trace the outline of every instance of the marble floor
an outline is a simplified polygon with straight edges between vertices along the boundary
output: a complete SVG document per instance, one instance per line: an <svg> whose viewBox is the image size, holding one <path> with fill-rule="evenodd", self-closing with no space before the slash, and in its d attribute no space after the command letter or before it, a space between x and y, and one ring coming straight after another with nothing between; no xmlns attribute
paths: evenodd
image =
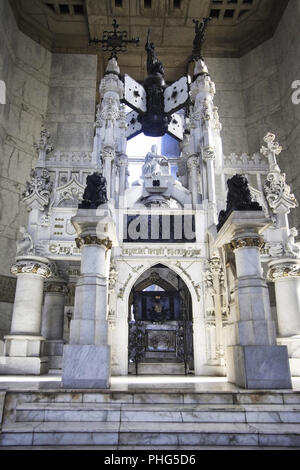
<svg viewBox="0 0 300 470"><path fill-rule="evenodd" d="M117 377L111 377L111 382L110 389L113 391L156 390L162 390L165 392L172 392L176 391L187 392L243 392L244 390L228 382L227 377L206 377L184 376L119 376ZM56 375L28 376L12 375L10 376L0 375L0 390L28 391L43 390L61 390L61 377ZM293 391L300 391L300 377L292 378Z"/></svg>

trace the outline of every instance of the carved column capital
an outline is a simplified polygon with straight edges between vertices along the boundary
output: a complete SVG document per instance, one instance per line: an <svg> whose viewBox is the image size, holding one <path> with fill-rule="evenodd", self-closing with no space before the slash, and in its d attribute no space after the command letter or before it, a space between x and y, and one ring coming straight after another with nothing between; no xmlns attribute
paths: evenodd
<svg viewBox="0 0 300 470"><path fill-rule="evenodd" d="M75 240L77 248L83 248L81 247L85 245L85 246L94 245L103 246L108 250L112 248L112 242L108 237L103 239L98 238L97 236L87 235L86 236L78 237Z"/></svg>
<svg viewBox="0 0 300 470"><path fill-rule="evenodd" d="M208 161L214 161L216 158L215 149L212 147L205 147L204 149L203 147L202 154L203 160L207 162Z"/></svg>
<svg viewBox="0 0 300 470"><path fill-rule="evenodd" d="M64 295L67 295L69 291L67 286L65 282L66 281L53 279L46 282L45 281L44 287L44 291L47 293L60 293Z"/></svg>
<svg viewBox="0 0 300 470"><path fill-rule="evenodd" d="M197 155L192 155L187 158L186 163L188 170L190 170L197 169L199 166L199 159Z"/></svg>
<svg viewBox="0 0 300 470"><path fill-rule="evenodd" d="M127 155L123 154L122 154L117 157L116 163L118 167L127 167L128 163L128 159Z"/></svg>
<svg viewBox="0 0 300 470"><path fill-rule="evenodd" d="M260 249L264 248L265 243L263 238L258 236L256 237L252 236L254 237L243 237L237 238L231 241L230 246L233 251L234 251L240 248L252 247L256 247Z"/></svg>
<svg viewBox="0 0 300 470"><path fill-rule="evenodd" d="M295 260L285 260L285 261L274 264L272 262L269 266L269 269L267 274L267 278L268 280L273 282L279 279L283 279L292 278L290 279L300 278L300 260L298 264Z"/></svg>
<svg viewBox="0 0 300 470"><path fill-rule="evenodd" d="M39 258L27 258L17 258L15 264L12 265L11 269L11 273L16 276L22 274L34 274L42 277L47 278L51 277L52 273L51 269L50 264L47 259Z"/></svg>

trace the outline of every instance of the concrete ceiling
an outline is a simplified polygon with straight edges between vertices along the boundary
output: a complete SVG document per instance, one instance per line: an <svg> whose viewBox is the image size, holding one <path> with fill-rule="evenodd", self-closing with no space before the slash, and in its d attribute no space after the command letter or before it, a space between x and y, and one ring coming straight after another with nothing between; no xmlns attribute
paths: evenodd
<svg viewBox="0 0 300 470"><path fill-rule="evenodd" d="M129 45L127 51L118 56L122 72L126 72L138 80L142 80L146 73L146 55L144 49L148 28L151 28L151 39L155 44L157 53L165 67L167 80L175 80L185 71L188 58L191 54L194 35L194 27L192 19L201 19L206 16L212 16L213 19L208 28L204 50L204 55L208 57L240 57L272 36L288 3L288 0L9 0L13 8L20 30L51 51L57 53L86 53L99 55L100 69L106 64L109 54L102 51L101 45L88 45L89 37L101 39L105 30L112 31L112 21L116 18L121 31L126 30L129 38L140 38L139 46Z"/></svg>

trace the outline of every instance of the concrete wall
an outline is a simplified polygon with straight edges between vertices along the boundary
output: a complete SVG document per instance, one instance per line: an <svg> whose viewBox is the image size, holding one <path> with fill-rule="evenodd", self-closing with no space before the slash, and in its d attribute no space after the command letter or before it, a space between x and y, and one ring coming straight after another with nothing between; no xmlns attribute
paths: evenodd
<svg viewBox="0 0 300 470"><path fill-rule="evenodd" d="M93 146L93 139L95 115L96 93L97 59L97 55L63 54L53 54L50 78L50 84L47 114L47 129L50 131L54 145L57 149L65 151L91 151Z"/></svg>
<svg viewBox="0 0 300 470"><path fill-rule="evenodd" d="M300 105L293 104L291 97L293 90L291 86L294 80L300 80L300 0L290 0L279 25L272 39L266 42L240 59L240 66L242 82L242 89L246 118L245 122L249 152L258 152L263 142L263 138L267 132L275 133L278 140L283 147L283 151L278 160L280 167L287 175L287 181L291 186L296 197L300 204L300 161L299 157L300 139ZM292 211L290 218L291 225L300 228L300 208Z"/></svg>
<svg viewBox="0 0 300 470"><path fill-rule="evenodd" d="M248 142L246 128L246 115L242 87L242 79L239 59L222 58L207 58L206 61L209 72L216 86L216 93L214 103L219 109L220 122L222 123L222 132L223 150L226 156L232 153L240 154L248 151Z"/></svg>
<svg viewBox="0 0 300 470"><path fill-rule="evenodd" d="M25 224L27 217L26 212L20 203L20 196L27 180L36 155L33 150L33 143L38 140L42 122L47 109L51 58L50 53L19 31L8 2L0 1L0 79L5 81L7 93L5 105L0 105L0 275L10 275L10 266L15 255L15 242L19 227Z"/></svg>

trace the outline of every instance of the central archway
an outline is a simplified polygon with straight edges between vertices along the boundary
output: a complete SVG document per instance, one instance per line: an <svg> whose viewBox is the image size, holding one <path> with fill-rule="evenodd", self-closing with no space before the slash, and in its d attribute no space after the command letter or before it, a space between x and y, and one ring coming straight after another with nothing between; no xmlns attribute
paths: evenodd
<svg viewBox="0 0 300 470"><path fill-rule="evenodd" d="M170 268L162 264L156 264L145 271L136 281L131 289L128 302L128 321L129 325L128 332L128 373L154 375L162 374L166 375L175 374L173 375L192 374L194 369L193 360L192 299L188 288L182 278Z"/></svg>

